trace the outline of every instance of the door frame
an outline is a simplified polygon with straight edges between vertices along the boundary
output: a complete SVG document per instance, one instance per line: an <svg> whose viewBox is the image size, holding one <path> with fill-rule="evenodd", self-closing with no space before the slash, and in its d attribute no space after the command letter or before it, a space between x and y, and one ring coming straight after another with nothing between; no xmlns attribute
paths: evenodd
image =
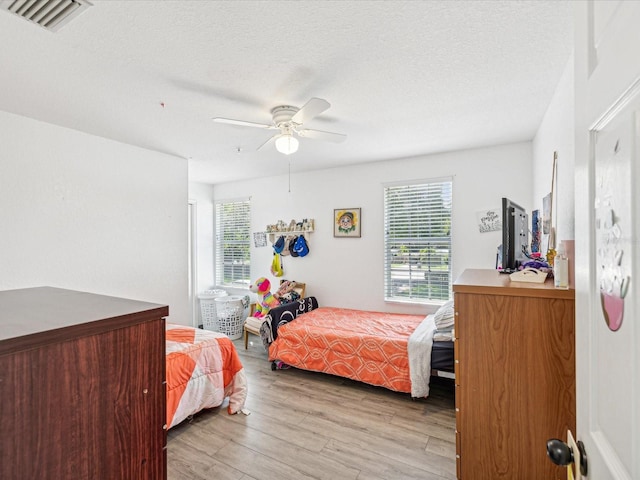
<svg viewBox="0 0 640 480"><path fill-rule="evenodd" d="M198 279L197 268L197 201L189 199L188 204L188 259L189 265L188 270L188 274L190 317L190 324L195 327L198 327L198 311L197 280Z"/></svg>

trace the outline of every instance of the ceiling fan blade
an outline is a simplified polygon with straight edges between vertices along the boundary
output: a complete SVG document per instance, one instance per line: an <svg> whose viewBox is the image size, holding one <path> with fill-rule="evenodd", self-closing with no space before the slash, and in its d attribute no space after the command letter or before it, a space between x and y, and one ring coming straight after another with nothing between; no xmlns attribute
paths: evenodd
<svg viewBox="0 0 640 480"><path fill-rule="evenodd" d="M266 146L272 144L275 140L276 138L280 136L280 134L279 133L272 136L268 139L261 145L255 150L258 151L262 149Z"/></svg>
<svg viewBox="0 0 640 480"><path fill-rule="evenodd" d="M256 122L250 122L239 120L225 118L219 117L212 118L215 122L229 124L234 125L251 127L267 129L277 129L274 125L255 123Z"/></svg>
<svg viewBox="0 0 640 480"><path fill-rule="evenodd" d="M330 107L330 103L326 100L313 97L290 119L294 122L298 124L302 124L310 120L326 110Z"/></svg>
<svg viewBox="0 0 640 480"><path fill-rule="evenodd" d="M303 129L296 131L301 137L321 140L334 142L337 143L343 142L347 137L347 135L336 133L317 130L309 129Z"/></svg>

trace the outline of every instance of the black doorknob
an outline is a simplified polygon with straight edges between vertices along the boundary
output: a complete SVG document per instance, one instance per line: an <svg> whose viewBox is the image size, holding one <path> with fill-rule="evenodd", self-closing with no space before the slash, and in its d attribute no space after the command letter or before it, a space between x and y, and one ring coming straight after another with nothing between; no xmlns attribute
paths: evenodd
<svg viewBox="0 0 640 480"><path fill-rule="evenodd" d="M549 439L547 442L547 453L552 462L558 465L562 466L566 466L574 462L574 456L572 451L570 447L564 442L558 439Z"/></svg>
<svg viewBox="0 0 640 480"><path fill-rule="evenodd" d="M574 462L575 457L571 448L564 442L558 439L549 439L547 442L547 453L552 462L561 466L566 466ZM588 464L586 451L582 441L578 441L577 445L580 455L580 463L579 467L582 475L586 476L588 472Z"/></svg>

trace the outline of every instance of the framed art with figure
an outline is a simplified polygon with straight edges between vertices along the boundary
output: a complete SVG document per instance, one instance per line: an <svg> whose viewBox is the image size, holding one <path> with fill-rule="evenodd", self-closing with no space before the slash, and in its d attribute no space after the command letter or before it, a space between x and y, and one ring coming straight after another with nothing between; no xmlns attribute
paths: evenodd
<svg viewBox="0 0 640 480"><path fill-rule="evenodd" d="M334 237L348 237L357 238L361 237L361 208L344 208L342 209L334 209Z"/></svg>

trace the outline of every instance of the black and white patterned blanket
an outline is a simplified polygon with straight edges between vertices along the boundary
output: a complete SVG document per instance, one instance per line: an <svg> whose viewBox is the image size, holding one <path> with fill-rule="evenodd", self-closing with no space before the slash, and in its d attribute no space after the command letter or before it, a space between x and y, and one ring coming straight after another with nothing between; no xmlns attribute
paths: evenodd
<svg viewBox="0 0 640 480"><path fill-rule="evenodd" d="M261 326L260 330L261 338L264 346L267 351L269 346L277 337L277 333L278 327L287 323L293 320L299 316L312 310L318 308L318 303L316 297L306 297L296 301L273 308L269 312Z"/></svg>

